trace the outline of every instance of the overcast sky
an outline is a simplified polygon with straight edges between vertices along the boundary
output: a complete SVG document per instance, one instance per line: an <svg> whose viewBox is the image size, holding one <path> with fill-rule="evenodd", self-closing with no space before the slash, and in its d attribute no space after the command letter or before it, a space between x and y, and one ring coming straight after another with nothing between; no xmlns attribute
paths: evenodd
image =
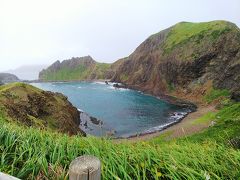
<svg viewBox="0 0 240 180"><path fill-rule="evenodd" d="M218 19L231 21L240 27L240 0L156 0L0 0L0 71L11 69L24 65L37 64L50 64L57 60L60 60L88 55L101 62L112 62L122 57L128 56L138 45L150 35L170 26L180 21L189 21L193 22L217 20Z"/></svg>

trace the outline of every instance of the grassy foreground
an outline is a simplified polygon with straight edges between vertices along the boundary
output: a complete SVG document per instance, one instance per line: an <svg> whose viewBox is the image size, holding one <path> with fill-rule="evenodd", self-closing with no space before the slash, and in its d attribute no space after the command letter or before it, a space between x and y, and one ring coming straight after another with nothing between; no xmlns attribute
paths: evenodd
<svg viewBox="0 0 240 180"><path fill-rule="evenodd" d="M69 136L49 131L44 131L33 128L25 128L8 121L3 112L0 113L0 171L24 179L68 179L68 167L71 161L78 156L85 154L90 154L99 157L102 163L102 175L103 179L210 179L240 179L240 153L239 149L240 126L240 103L232 103L227 105L215 115L217 123L216 125L201 133L187 138L167 142L161 141L160 137L147 142L132 143L128 142L117 143L109 139L91 137L83 138L79 136Z"/></svg>

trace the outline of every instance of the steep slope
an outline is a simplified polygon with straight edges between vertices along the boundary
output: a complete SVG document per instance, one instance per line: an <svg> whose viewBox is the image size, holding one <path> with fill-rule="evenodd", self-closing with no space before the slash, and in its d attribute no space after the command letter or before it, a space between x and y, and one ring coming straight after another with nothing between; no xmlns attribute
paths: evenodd
<svg viewBox="0 0 240 180"><path fill-rule="evenodd" d="M8 73L0 73L0 83L4 83L17 82L19 81L19 78L15 75Z"/></svg>
<svg viewBox="0 0 240 180"><path fill-rule="evenodd" d="M177 96L181 95L185 97L198 96L203 96L212 89L226 89L235 93L240 90L240 31L238 27L230 22L222 21L214 21L210 22L197 23L181 22L169 28L151 36L146 40L128 57L119 65L112 80L123 83L130 87L138 89L156 95L168 94Z"/></svg>
<svg viewBox="0 0 240 180"><path fill-rule="evenodd" d="M80 115L77 109L68 101L66 97L59 93L47 92L36 88L30 85L19 83L7 84L9 85L0 86L0 111L5 112L7 117L11 120L28 126L32 126L44 129L46 128L69 134L86 134L79 128L80 120Z"/></svg>
<svg viewBox="0 0 240 180"><path fill-rule="evenodd" d="M104 63L99 63L94 60L89 56L84 56L86 57L74 58L67 60L62 61L64 62L57 61L50 66L46 69L41 71L39 74L39 79L43 81L67 81L82 80L103 79L104 79L108 69L110 66L110 64Z"/></svg>

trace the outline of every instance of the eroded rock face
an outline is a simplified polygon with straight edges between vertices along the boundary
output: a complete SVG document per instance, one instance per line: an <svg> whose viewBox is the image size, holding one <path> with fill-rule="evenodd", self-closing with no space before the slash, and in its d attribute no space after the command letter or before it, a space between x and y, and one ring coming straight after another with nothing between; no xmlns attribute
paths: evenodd
<svg viewBox="0 0 240 180"><path fill-rule="evenodd" d="M212 87L219 89L227 89L233 92L240 91L240 31L238 27L230 22L222 21L215 21L207 23L180 23L168 29L151 36L145 41L128 57L119 65L114 76L113 75L112 81L123 83L132 88L141 90L155 95L170 94L172 90L181 89L193 92L195 86L204 86L205 83L210 82L212 83ZM187 30L189 27L189 33Z"/></svg>
<svg viewBox="0 0 240 180"><path fill-rule="evenodd" d="M80 115L77 109L69 102L65 96L59 93L55 93L51 92L43 91L27 84L17 83L18 84L8 85L4 90L0 90L0 99L1 105L5 108L7 113L12 119L22 123L28 126L32 126L42 128L47 128L72 135L79 134L86 135L79 127L80 121Z"/></svg>

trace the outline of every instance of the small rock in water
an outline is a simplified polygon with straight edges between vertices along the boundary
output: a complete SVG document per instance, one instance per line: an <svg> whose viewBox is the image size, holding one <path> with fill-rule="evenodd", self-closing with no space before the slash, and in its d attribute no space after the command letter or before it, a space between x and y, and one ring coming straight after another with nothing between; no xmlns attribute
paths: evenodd
<svg viewBox="0 0 240 180"><path fill-rule="evenodd" d="M112 85L114 86L112 87L119 88L126 88L126 86L122 84L116 83Z"/></svg>
<svg viewBox="0 0 240 180"><path fill-rule="evenodd" d="M102 125L104 123L102 121L97 119L98 118L92 117L90 115L90 119L93 124L98 125Z"/></svg>
<svg viewBox="0 0 240 180"><path fill-rule="evenodd" d="M108 136L112 136L116 134L116 130L109 130L111 131L107 131L106 134Z"/></svg>

